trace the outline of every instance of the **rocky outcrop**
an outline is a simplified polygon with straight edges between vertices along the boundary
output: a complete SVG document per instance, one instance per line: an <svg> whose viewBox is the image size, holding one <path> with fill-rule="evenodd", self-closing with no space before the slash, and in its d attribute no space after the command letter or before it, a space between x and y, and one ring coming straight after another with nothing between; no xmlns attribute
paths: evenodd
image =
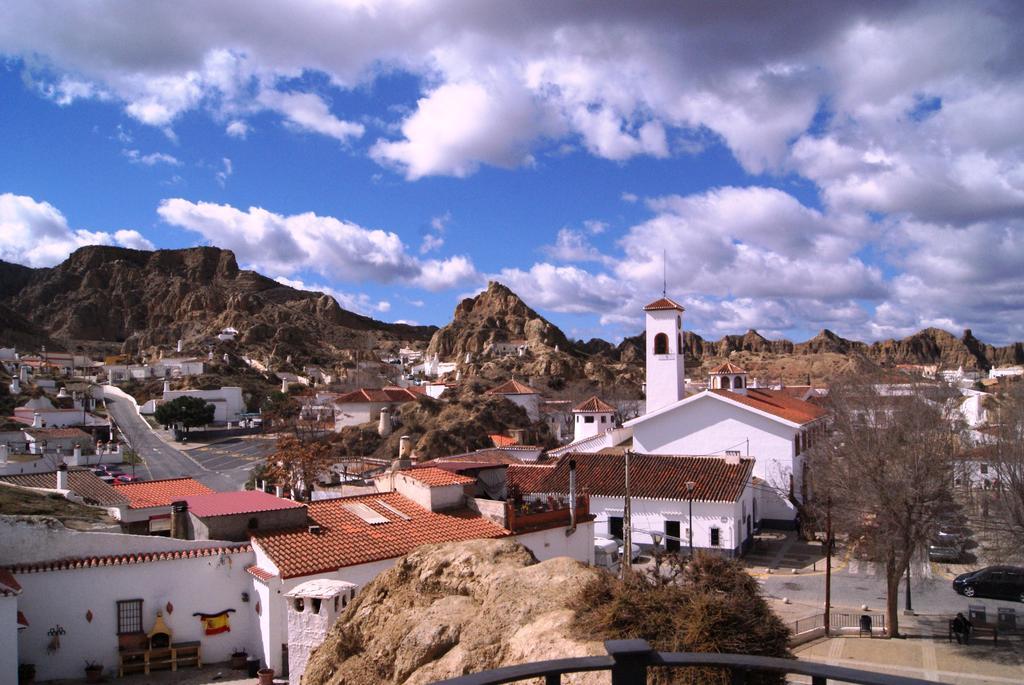
<svg viewBox="0 0 1024 685"><path fill-rule="evenodd" d="M0 270L0 302L27 320L39 331L70 348L138 353L156 348L173 346L179 338L195 351L228 325L242 332L238 341L247 353L330 361L335 351L372 347L378 339L425 340L435 329L383 323L342 309L334 299L324 294L293 289L252 271L240 270L232 252L212 247L150 251L91 245L75 251L65 262L53 268L31 269L2 263Z"/></svg>
<svg viewBox="0 0 1024 685"><path fill-rule="evenodd" d="M308 663L303 682L309 685L332 685L423 684L446 678L521 663L559 658L605 654L600 641L581 641L572 637L575 597L600 572L563 556L538 564L528 550L512 541L477 540L455 544L422 547L403 558L358 594ZM607 674L578 674L562 681L576 684L607 683Z"/></svg>

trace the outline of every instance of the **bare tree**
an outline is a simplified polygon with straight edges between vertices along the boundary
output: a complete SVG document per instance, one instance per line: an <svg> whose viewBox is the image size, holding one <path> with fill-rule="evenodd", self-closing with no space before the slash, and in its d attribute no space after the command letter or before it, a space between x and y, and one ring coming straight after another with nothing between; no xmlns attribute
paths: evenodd
<svg viewBox="0 0 1024 685"><path fill-rule="evenodd" d="M870 378L860 377L835 383L830 389L829 400L832 416L831 433L810 450L810 469L814 494L812 509L821 515L829 502L834 530L845 534L873 559L884 563L886 586L886 617L889 636L898 636L898 586L915 553L922 551L952 508L953 463L961 443L962 424L948 388L909 381L895 386Z"/></svg>
<svg viewBox="0 0 1024 685"><path fill-rule="evenodd" d="M266 478L290 488L293 494L301 492L308 493L320 477L329 470L335 461L331 447L322 441L304 442L294 435L284 435L277 440L276 451L267 457L267 467L264 473Z"/></svg>
<svg viewBox="0 0 1024 685"><path fill-rule="evenodd" d="M990 467L994 470L995 492L1001 502L1007 532L1012 536L1011 544L1019 551L1024 544L1024 385L1018 385L1000 397L997 405L992 413L995 441L988 452L992 461Z"/></svg>

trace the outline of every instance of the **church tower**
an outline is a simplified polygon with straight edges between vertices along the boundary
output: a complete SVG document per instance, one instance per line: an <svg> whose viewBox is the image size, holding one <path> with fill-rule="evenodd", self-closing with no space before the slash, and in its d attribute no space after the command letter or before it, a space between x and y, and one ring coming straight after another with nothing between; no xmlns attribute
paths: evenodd
<svg viewBox="0 0 1024 685"><path fill-rule="evenodd" d="M646 323L646 413L650 413L682 399L685 395L685 379L683 345L682 314L685 308L665 296L644 307Z"/></svg>

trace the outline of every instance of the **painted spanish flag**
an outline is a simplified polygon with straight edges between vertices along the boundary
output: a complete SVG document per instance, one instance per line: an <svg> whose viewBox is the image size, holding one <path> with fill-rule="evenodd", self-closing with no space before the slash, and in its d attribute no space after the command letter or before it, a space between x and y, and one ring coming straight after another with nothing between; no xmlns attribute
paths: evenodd
<svg viewBox="0 0 1024 685"><path fill-rule="evenodd" d="M229 613L234 612L234 609L228 609L217 613L209 614L197 612L192 615L199 617L206 635L214 635L230 631Z"/></svg>

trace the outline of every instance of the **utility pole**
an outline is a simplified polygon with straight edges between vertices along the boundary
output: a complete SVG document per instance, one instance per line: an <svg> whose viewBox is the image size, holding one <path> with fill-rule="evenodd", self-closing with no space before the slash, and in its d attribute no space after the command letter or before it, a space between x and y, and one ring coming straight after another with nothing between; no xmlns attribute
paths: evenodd
<svg viewBox="0 0 1024 685"><path fill-rule="evenodd" d="M905 586L906 590L905 595L905 611L910 612L912 611L911 586L911 576L912 554L911 557L908 561L906 572L906 579Z"/></svg>
<svg viewBox="0 0 1024 685"><path fill-rule="evenodd" d="M632 564L631 543L632 538L631 531L631 508L630 485L630 460L631 450L626 450L624 456L624 475L625 491L623 521L623 547L624 551L622 563L622 574L624 578L631 569Z"/></svg>
<svg viewBox="0 0 1024 685"><path fill-rule="evenodd" d="M830 632L831 592L831 562L833 542L833 534L831 516L831 498L829 494L826 504L826 561L825 584L825 610L823 623L826 637Z"/></svg>

